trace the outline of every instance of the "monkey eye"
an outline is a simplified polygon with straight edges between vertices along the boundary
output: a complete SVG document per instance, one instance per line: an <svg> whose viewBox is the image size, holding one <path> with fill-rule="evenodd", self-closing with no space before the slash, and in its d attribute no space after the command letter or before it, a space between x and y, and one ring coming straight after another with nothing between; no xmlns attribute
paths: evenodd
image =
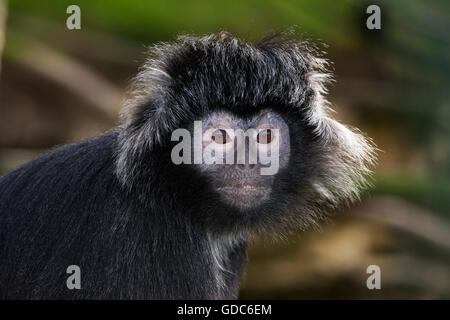
<svg viewBox="0 0 450 320"><path fill-rule="evenodd" d="M219 129L215 131L214 131L212 135L212 139L215 143L220 144L226 144L232 139L224 129Z"/></svg>
<svg viewBox="0 0 450 320"><path fill-rule="evenodd" d="M264 144L270 144L272 141L272 130L268 129L266 129L261 131L260 131L257 136L257 143Z"/></svg>

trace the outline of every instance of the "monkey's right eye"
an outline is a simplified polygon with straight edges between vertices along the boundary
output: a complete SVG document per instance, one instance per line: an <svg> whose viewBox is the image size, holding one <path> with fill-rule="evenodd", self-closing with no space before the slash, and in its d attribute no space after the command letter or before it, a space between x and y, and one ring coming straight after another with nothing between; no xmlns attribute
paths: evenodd
<svg viewBox="0 0 450 320"><path fill-rule="evenodd" d="M272 130L268 129L267 129L258 133L257 138L257 143L265 144L269 144L271 143L273 138L272 135Z"/></svg>
<svg viewBox="0 0 450 320"><path fill-rule="evenodd" d="M213 141L218 144L227 144L231 139L229 135L227 134L226 130L222 129L217 129L219 130L214 131L211 138L212 138Z"/></svg>

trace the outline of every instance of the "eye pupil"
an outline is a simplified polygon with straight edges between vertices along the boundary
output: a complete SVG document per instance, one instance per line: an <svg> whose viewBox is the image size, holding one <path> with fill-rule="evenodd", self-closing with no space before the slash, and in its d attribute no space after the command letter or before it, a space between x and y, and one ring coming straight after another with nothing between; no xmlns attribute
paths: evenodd
<svg viewBox="0 0 450 320"><path fill-rule="evenodd" d="M229 140L229 138L227 132L223 129L218 129L213 133L212 138L213 141L219 144L226 144Z"/></svg>
<svg viewBox="0 0 450 320"><path fill-rule="evenodd" d="M258 143L267 144L271 143L272 139L272 131L269 129L262 131L257 135L257 141Z"/></svg>

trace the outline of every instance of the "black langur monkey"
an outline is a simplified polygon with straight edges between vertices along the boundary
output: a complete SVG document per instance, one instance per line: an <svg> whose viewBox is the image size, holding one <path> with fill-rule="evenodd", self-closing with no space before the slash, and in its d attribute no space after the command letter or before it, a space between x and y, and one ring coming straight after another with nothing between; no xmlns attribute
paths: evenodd
<svg viewBox="0 0 450 320"><path fill-rule="evenodd" d="M222 32L202 37L180 36L176 42L158 44L151 48L150 56L136 79L123 113L123 124L100 136L58 148L24 165L0 178L0 299L224 299L237 297L240 277L245 264L247 242L253 235L274 233L310 226L326 216L325 212L358 198L361 190L366 184L374 158L374 147L362 134L339 123L330 117L324 86L329 78L324 61L306 43L281 36L270 36L253 45ZM219 158L229 152L236 156L234 131L253 129L257 132L243 137L258 150L277 150L279 160L272 175L261 173L270 165L250 162L250 153L244 152L244 161L235 164L199 161L185 149L174 152L181 140L174 133L178 129L192 134L193 150L196 133L212 132L210 144L216 143L225 153L216 152ZM77 265L81 273L81 288L70 290L67 285L67 267ZM206 147L206 142L200 138L200 148ZM194 121L203 123L199 130Z"/></svg>

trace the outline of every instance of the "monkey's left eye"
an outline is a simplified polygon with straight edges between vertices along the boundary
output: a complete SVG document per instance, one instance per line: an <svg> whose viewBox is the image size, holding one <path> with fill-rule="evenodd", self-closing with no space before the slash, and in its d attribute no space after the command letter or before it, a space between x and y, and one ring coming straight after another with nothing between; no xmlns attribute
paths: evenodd
<svg viewBox="0 0 450 320"><path fill-rule="evenodd" d="M212 135L212 139L215 143L220 144L227 144L231 139L231 138L226 131L227 130L221 129L217 129L219 130L214 131Z"/></svg>
<svg viewBox="0 0 450 320"><path fill-rule="evenodd" d="M268 129L265 130L261 131L260 131L257 136L257 143L264 144L269 144L271 143L273 138L272 134L272 130Z"/></svg>

